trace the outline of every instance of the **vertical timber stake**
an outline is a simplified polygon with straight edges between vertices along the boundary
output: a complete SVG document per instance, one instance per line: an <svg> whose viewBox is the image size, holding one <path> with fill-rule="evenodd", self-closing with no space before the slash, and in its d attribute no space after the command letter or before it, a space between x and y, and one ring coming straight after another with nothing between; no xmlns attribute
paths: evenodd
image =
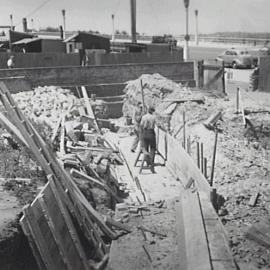
<svg viewBox="0 0 270 270"><path fill-rule="evenodd" d="M215 139L213 153L212 166L211 171L210 186L213 186L214 172L215 162L216 156L217 142L218 136L218 132L216 129L215 134Z"/></svg>

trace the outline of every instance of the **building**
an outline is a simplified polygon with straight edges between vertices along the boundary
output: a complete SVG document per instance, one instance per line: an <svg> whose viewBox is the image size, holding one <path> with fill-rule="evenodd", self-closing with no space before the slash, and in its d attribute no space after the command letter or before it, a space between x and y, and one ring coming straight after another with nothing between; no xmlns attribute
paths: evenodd
<svg viewBox="0 0 270 270"><path fill-rule="evenodd" d="M65 44L62 40L58 39L51 39L35 37L33 38L24 38L18 41L12 43L12 47L14 52L37 53L52 52L66 53L66 48Z"/></svg>
<svg viewBox="0 0 270 270"><path fill-rule="evenodd" d="M97 34L94 34L86 32L79 32L64 40L66 44L66 52L69 53L79 53L82 55L84 55L85 50L89 50L92 49L97 50L101 49L104 50L109 53L110 51L110 38L105 37Z"/></svg>

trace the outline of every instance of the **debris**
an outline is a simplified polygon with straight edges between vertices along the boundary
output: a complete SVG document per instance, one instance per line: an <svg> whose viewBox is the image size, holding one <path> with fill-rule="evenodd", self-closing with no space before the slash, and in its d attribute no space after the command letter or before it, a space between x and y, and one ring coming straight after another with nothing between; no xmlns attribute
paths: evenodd
<svg viewBox="0 0 270 270"><path fill-rule="evenodd" d="M256 205L258 198L260 194L261 193L257 192L256 193L252 195L248 203L250 205L248 206L254 207Z"/></svg>

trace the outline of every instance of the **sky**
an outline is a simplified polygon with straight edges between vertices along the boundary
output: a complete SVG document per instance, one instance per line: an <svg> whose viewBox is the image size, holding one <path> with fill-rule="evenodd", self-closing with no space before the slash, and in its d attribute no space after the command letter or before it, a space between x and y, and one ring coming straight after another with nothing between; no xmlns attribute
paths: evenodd
<svg viewBox="0 0 270 270"><path fill-rule="evenodd" d="M66 26L67 30L93 30L108 34L112 34L112 22L111 15L115 14L115 29L130 32L130 0L0 0L0 25L10 25L9 15L12 14L14 23L16 30L22 30L22 18L27 16L28 22L28 28L31 28L31 19L33 19L35 29L43 28L48 26L57 27L62 24L61 10L66 9ZM190 0L189 15L189 28L190 33L195 33L195 18L194 11L196 8L199 12L199 33L209 33L229 31L258 32L270 32L270 0ZM177 35L185 33L185 12L183 0L137 0L137 32L152 35L157 35L170 34Z"/></svg>

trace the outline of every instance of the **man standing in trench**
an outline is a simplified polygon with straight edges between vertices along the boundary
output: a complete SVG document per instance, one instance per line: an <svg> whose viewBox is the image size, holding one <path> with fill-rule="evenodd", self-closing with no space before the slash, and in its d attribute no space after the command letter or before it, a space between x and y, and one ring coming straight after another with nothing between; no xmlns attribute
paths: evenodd
<svg viewBox="0 0 270 270"><path fill-rule="evenodd" d="M155 110L153 106L148 108L148 113L143 116L142 117L140 127L141 125L141 140L142 148L145 160L145 157L149 167L150 164L151 173L155 173L154 166L154 160L155 156L156 146L155 125L155 118L154 114ZM142 172L143 164L143 162L140 169L140 173Z"/></svg>
<svg viewBox="0 0 270 270"><path fill-rule="evenodd" d="M134 125L134 129L135 137L131 147L131 152L135 152L136 149L140 140L141 134L141 129L140 124L144 111L143 113L143 109L142 102L139 101L137 104L137 106L134 111L133 115L133 119L132 120Z"/></svg>

